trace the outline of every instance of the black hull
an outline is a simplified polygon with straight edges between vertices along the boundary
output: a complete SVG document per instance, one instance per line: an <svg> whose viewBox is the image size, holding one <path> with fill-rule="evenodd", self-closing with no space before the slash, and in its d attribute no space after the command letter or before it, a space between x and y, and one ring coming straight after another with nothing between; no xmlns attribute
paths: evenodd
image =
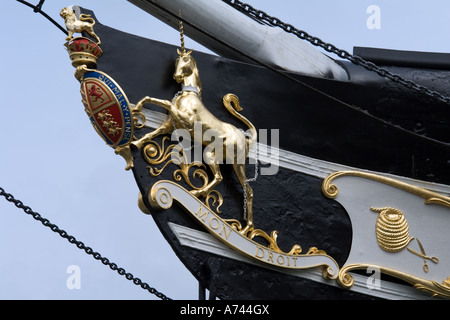
<svg viewBox="0 0 450 320"><path fill-rule="evenodd" d="M291 74L290 76L347 103L342 104L270 70L201 53L194 51L193 56L197 61L203 85L203 100L208 109L220 119L242 127L222 106L222 96L231 92L238 96L244 109L241 114L251 120L257 129L280 129L279 148L313 158L349 166L444 184L450 184L449 106L384 79L359 67L347 65L352 80L346 83ZM279 247L287 251L298 242L304 248L316 246L325 251L342 266L348 256L352 239L352 227L346 211L339 203L324 196L321 190L322 179L281 167L277 175L260 177L252 185L255 195L254 201L255 225L265 231L279 230ZM152 216L164 236L182 262L204 287L208 288L213 295L221 299L374 299L371 296L252 265L181 245L168 222L204 231L181 207L175 205L164 211L151 210ZM97 68L113 77L125 91L132 104L146 96L170 100L180 87L172 78L174 63L177 57L176 47L117 31L97 23L96 32L102 40L103 55L99 60ZM224 195L224 218L240 218L243 199L241 189L230 168L223 164L222 169L225 181L216 188ZM436 90L447 94L450 77L450 71L396 67L393 71L425 85L436 84ZM157 180L149 175L146 162L139 151L133 149L134 168L133 172L141 193L145 195ZM168 170L159 179L172 180L172 172ZM139 137L150 129L141 129L135 133ZM246 170L251 177L254 168L251 164ZM146 105L152 109L163 113L162 108Z"/></svg>
<svg viewBox="0 0 450 320"><path fill-rule="evenodd" d="M355 107L350 108L269 70L259 67L197 52L194 56L198 63L203 85L203 100L210 110L221 119L240 125L222 106L223 95L230 92L236 94L244 107L243 113L259 129L280 129L280 148L314 158L368 170L379 171L431 182L449 184L450 155L450 109L448 105L383 78L360 67L348 65L351 81L344 82L306 77L293 74L289 75ZM179 86L172 78L174 63L177 57L176 47L127 34L100 25L96 28L103 41L102 47L105 53L99 60L97 68L111 75L122 86L132 104L147 95L170 100L179 90ZM450 94L450 71L394 67L396 73L425 85L445 94ZM149 106L157 111L164 112L161 108Z"/></svg>

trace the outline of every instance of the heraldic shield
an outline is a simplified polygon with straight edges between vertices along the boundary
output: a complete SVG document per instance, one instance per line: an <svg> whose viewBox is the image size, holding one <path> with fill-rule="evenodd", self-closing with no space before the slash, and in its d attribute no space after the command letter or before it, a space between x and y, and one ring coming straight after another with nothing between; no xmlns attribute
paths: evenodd
<svg viewBox="0 0 450 320"><path fill-rule="evenodd" d="M82 101L86 109L85 109L95 129L110 147L118 147L123 146L129 143L133 136L133 129L130 104L125 94L118 84L108 75L100 71L87 71L81 84L81 89Z"/></svg>

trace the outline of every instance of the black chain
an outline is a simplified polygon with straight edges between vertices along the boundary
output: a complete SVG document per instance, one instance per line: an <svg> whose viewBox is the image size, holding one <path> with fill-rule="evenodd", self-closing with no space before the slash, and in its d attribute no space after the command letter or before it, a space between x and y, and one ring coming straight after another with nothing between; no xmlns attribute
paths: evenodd
<svg viewBox="0 0 450 320"><path fill-rule="evenodd" d="M346 51L338 48L334 45L326 42L317 37L312 36L303 30L299 30L290 24L285 23L275 17L269 15L263 11L256 9L250 5L237 0L221 0L239 11L260 22L271 26L278 27L288 33L294 34L299 38L307 41L313 45L323 48L325 51L336 54L340 58L346 59L357 65L361 66L370 71L372 71L383 77L387 78L408 88L437 99L445 103L450 104L450 97L445 96L438 92L429 89L423 86L403 78L402 77L376 65L356 55L353 55Z"/></svg>
<svg viewBox="0 0 450 320"><path fill-rule="evenodd" d="M159 292L154 288L150 287L149 285L125 270L125 269L118 267L116 263L110 262L108 258L104 257L99 253L94 251L93 249L87 246L82 242L77 240L75 237L70 235L65 231L61 229L56 225L50 222L48 219L44 218L38 213L34 211L28 206L24 205L22 201L15 199L13 195L6 193L4 189L0 187L0 196L2 196L8 201L14 204L18 208L22 209L26 213L32 216L36 220L41 222L45 226L49 228L54 232L59 234L63 238L67 239L71 243L75 245L80 249L85 251L88 255L92 255L95 259L101 261L105 265L109 266L112 270L117 271L118 274L124 276L128 280L132 281L135 285L139 286L143 289L155 295L159 298L163 300L172 300L160 292Z"/></svg>
<svg viewBox="0 0 450 320"><path fill-rule="evenodd" d="M47 14L42 10L42 7L45 1L46 0L40 0L40 2L36 5L31 4L28 2L24 0L16 0L19 2L31 8L32 8L35 13L39 13L42 15L59 29L64 33L67 35L69 35L68 34L67 30L63 27Z"/></svg>

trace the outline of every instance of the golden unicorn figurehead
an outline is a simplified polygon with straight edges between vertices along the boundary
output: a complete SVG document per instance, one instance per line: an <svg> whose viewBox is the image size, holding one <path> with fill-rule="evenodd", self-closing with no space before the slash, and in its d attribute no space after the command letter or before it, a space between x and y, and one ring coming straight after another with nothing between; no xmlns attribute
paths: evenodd
<svg viewBox="0 0 450 320"><path fill-rule="evenodd" d="M174 71L173 78L178 82L176 83L181 83L184 88L192 87L201 95L202 86L196 61L191 55L193 50L186 51L184 39L184 31L182 21L180 21L180 28L181 50L177 48L177 52L179 56L176 62L175 73Z"/></svg>

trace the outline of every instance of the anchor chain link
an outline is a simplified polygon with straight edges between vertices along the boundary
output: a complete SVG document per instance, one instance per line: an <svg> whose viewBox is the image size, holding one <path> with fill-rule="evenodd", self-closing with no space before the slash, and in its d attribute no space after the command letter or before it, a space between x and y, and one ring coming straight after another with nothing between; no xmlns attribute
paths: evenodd
<svg viewBox="0 0 450 320"><path fill-rule="evenodd" d="M41 222L45 226L49 228L54 232L59 234L62 238L67 239L70 243L76 245L77 248L85 251L87 255L92 255L94 259L101 261L104 265L108 266L122 276L131 281L136 285L163 300L172 300L165 295L159 292L154 288L150 287L149 285L117 265L116 263L111 262L108 258L104 257L99 253L94 251L92 248L87 246L82 242L78 240L73 236L68 234L65 230L61 229L56 225L50 222L48 219L44 218L38 213L34 211L28 206L24 205L23 202L17 199L10 193L6 193L4 189L0 187L0 196L2 196L9 202L13 203L18 208L23 210L27 214L31 215L36 220Z"/></svg>

